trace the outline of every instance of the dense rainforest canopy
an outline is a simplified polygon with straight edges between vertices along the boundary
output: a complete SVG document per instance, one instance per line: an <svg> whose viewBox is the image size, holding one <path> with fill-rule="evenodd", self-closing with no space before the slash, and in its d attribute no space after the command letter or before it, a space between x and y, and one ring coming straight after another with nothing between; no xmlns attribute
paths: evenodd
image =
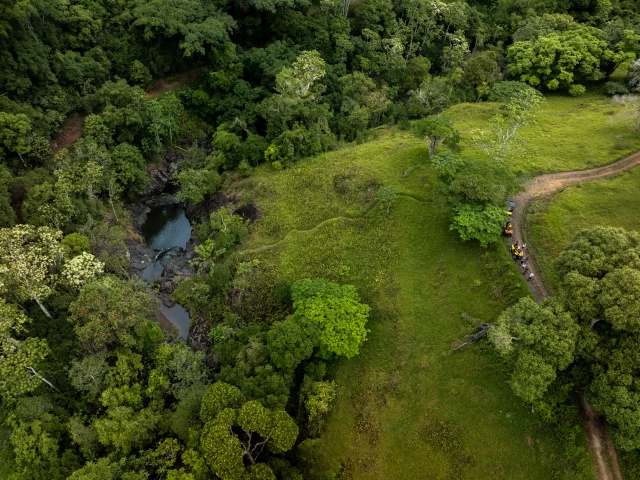
<svg viewBox="0 0 640 480"><path fill-rule="evenodd" d="M634 92L640 85L640 4L631 0L501 0L358 0L135 0L127 3L95 0L0 0L0 432L4 442L0 472L12 479L262 479L335 478L339 471L315 469L324 421L339 388L328 373L336 359L358 356L372 311L363 292L334 278L278 281L256 261L233 257L234 247L246 237L249 220L225 204L201 217L195 226L194 275L179 282L173 297L209 328L203 342L193 348L153 322L158 310L158 295L130 274L127 242L136 237L126 206L153 192L148 170L170 156L177 199L193 207L209 200L236 176L249 176L253 168L266 161L276 170L291 167L298 160L370 138L375 127L398 124L426 142L444 199L451 207L451 226L462 238L488 245L501 234L506 199L520 187L507 159L522 152L516 131L534 118L543 100L540 92L557 91L577 96L615 71L629 72L629 82L607 82L610 95ZM515 367L511 384L520 397L543 406L542 396L571 382L555 382L567 372L581 377L596 407L617 423L616 438L628 451L638 448L637 422L614 408L636 392L636 380L616 359L637 355L632 334L638 330L638 302L623 277L639 282L636 235L600 230L576 239L577 249L597 250L601 236L629 244L629 256L601 268L567 257L561 261L570 295L541 305L525 300L503 314L491 336ZM460 134L444 110L457 102L500 101L501 113L491 120L492 132L473 139L486 156L471 160L459 157ZM382 187L375 198L387 212L399 193L392 187ZM161 79L178 74L189 83L176 91L165 91ZM83 135L74 143L67 138L80 122ZM634 397L623 406L638 413L640 405Z"/></svg>

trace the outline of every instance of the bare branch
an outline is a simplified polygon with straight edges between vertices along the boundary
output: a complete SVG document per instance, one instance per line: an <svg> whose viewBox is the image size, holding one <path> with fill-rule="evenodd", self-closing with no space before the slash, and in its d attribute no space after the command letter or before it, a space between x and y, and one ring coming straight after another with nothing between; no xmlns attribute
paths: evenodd
<svg viewBox="0 0 640 480"><path fill-rule="evenodd" d="M39 379L46 384L51 388L56 391L59 392L59 390L50 382L45 378L36 372L34 368L30 366L28 367L24 367L28 370L32 372L33 376Z"/></svg>

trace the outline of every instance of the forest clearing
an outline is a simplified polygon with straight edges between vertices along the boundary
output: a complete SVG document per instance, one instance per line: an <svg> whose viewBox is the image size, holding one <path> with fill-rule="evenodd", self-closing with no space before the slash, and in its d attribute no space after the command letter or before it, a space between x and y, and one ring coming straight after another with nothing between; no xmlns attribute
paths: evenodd
<svg viewBox="0 0 640 480"><path fill-rule="evenodd" d="M574 471L551 453L559 447L559 439L540 429L521 403L513 401L495 378L501 362L488 350L452 352L452 346L469 328L461 313L480 320L490 320L502 306L526 292L524 280L513 274L506 249L499 245L491 251L468 248L447 231L444 215L436 198L434 173L424 161L424 146L403 132L381 132L377 140L305 162L283 173L267 169L234 186L239 194L250 193L263 214L240 252L274 268L278 277L321 276L356 284L380 303L379 321L360 360L339 369L337 375L345 386L358 377L357 384L343 391L327 432L327 462L345 455L353 478L414 478L427 469L437 474L454 475L458 467L472 478L538 478L561 470L563 478L595 474L588 469ZM517 166L532 175L544 164L552 172L565 158L564 168L585 169L621 156L617 149L621 142L606 129L583 136L568 134L585 120L581 107L603 112L615 109L607 98L593 97L593 103L550 97L548 109L563 119L561 128L550 130L549 146L564 141L564 148L576 156L562 155L560 150L538 153ZM366 195L376 183L396 186L400 196L388 218L377 208L366 205L375 201ZM465 129L481 128L487 105L462 104L453 108L453 116L465 111ZM592 223L581 222L575 217L561 222L566 231L563 243L553 243L560 252L574 231L594 225L636 227L596 218ZM631 196L616 196L619 205L636 208ZM622 121L618 131L631 140L628 122ZM583 151L588 138L602 150ZM592 125L601 125L611 114L602 112ZM524 136L533 137L536 126L523 129ZM415 440L408 446L400 440L407 433ZM467 453L482 450L481 460ZM460 426L474 424L473 434ZM621 212L619 217L631 219L627 212ZM431 207L428 215L421 204ZM456 446L439 446L440 441ZM539 245L536 237L531 248Z"/></svg>

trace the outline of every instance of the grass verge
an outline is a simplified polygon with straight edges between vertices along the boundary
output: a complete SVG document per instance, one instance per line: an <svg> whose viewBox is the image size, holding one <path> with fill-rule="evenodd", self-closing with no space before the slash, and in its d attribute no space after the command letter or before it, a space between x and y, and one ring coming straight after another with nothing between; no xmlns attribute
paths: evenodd
<svg viewBox="0 0 640 480"><path fill-rule="evenodd" d="M556 291L559 280L553 270L553 262L564 249L579 230L601 226L611 226L640 231L640 204L637 200L640 196L640 168L636 167L630 170L605 179L585 183L570 187L553 197L540 199L533 204L531 212L526 219L532 238L532 246L546 285Z"/></svg>
<svg viewBox="0 0 640 480"><path fill-rule="evenodd" d="M578 98L558 95L548 95L535 124L526 125L517 132L520 138L525 141L527 148L526 156L513 162L514 169L527 175L534 175L550 172L587 169L606 164L640 148L640 138L632 127L632 120L624 115L624 108L613 103L612 98L592 93ZM478 103L474 104L460 104L449 109L448 114L454 118L456 127L462 132L464 147L463 155L476 155L480 153L478 149L469 144L469 138L474 130L489 129L491 117L499 112L500 105L493 103Z"/></svg>

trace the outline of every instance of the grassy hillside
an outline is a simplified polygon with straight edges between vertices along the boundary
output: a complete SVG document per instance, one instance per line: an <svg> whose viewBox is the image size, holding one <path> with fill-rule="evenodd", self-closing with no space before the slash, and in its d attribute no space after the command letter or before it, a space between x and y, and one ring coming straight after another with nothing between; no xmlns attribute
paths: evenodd
<svg viewBox="0 0 640 480"><path fill-rule="evenodd" d="M527 143L528 153L525 157L514 162L514 168L528 174L585 169L609 163L622 156L640 148L640 138L632 128L632 121L624 115L624 108L612 102L611 98L595 94L590 94L577 98L555 95L547 96L536 123L522 127L518 133ZM500 105L491 103L478 104L460 104L453 107L448 112L455 120L456 126L468 140L473 130L488 129L490 118L498 112ZM479 153L466 141L464 154L471 155Z"/></svg>
<svg viewBox="0 0 640 480"><path fill-rule="evenodd" d="M341 392L325 429L324 468L342 468L345 478L413 479L418 478L519 479L594 478L588 456L566 461L561 442L511 392L497 355L484 343L453 353L451 348L474 328L460 314L488 322L514 300L529 293L503 247L485 249L463 242L449 229L446 208L435 196L433 171L428 167L426 147L406 133L389 130L374 141L304 161L293 168L278 173L265 165L234 187L242 196L252 196L262 214L239 254L243 259L260 259L262 269L282 279L321 276L356 285L364 298L373 308L369 338L359 357L338 364L334 373ZM394 185L402 194L388 212L375 205L375 192L380 185Z"/></svg>
<svg viewBox="0 0 640 480"><path fill-rule="evenodd" d="M569 243L576 232L582 229L594 227L599 225L621 227L640 231L640 171L637 167L631 170L606 179L586 183L568 188L553 198L540 200L533 207L533 213L526 218L530 225L533 247L537 256L537 261L545 277L545 281L552 286L556 284L558 280L553 272L553 261Z"/></svg>

